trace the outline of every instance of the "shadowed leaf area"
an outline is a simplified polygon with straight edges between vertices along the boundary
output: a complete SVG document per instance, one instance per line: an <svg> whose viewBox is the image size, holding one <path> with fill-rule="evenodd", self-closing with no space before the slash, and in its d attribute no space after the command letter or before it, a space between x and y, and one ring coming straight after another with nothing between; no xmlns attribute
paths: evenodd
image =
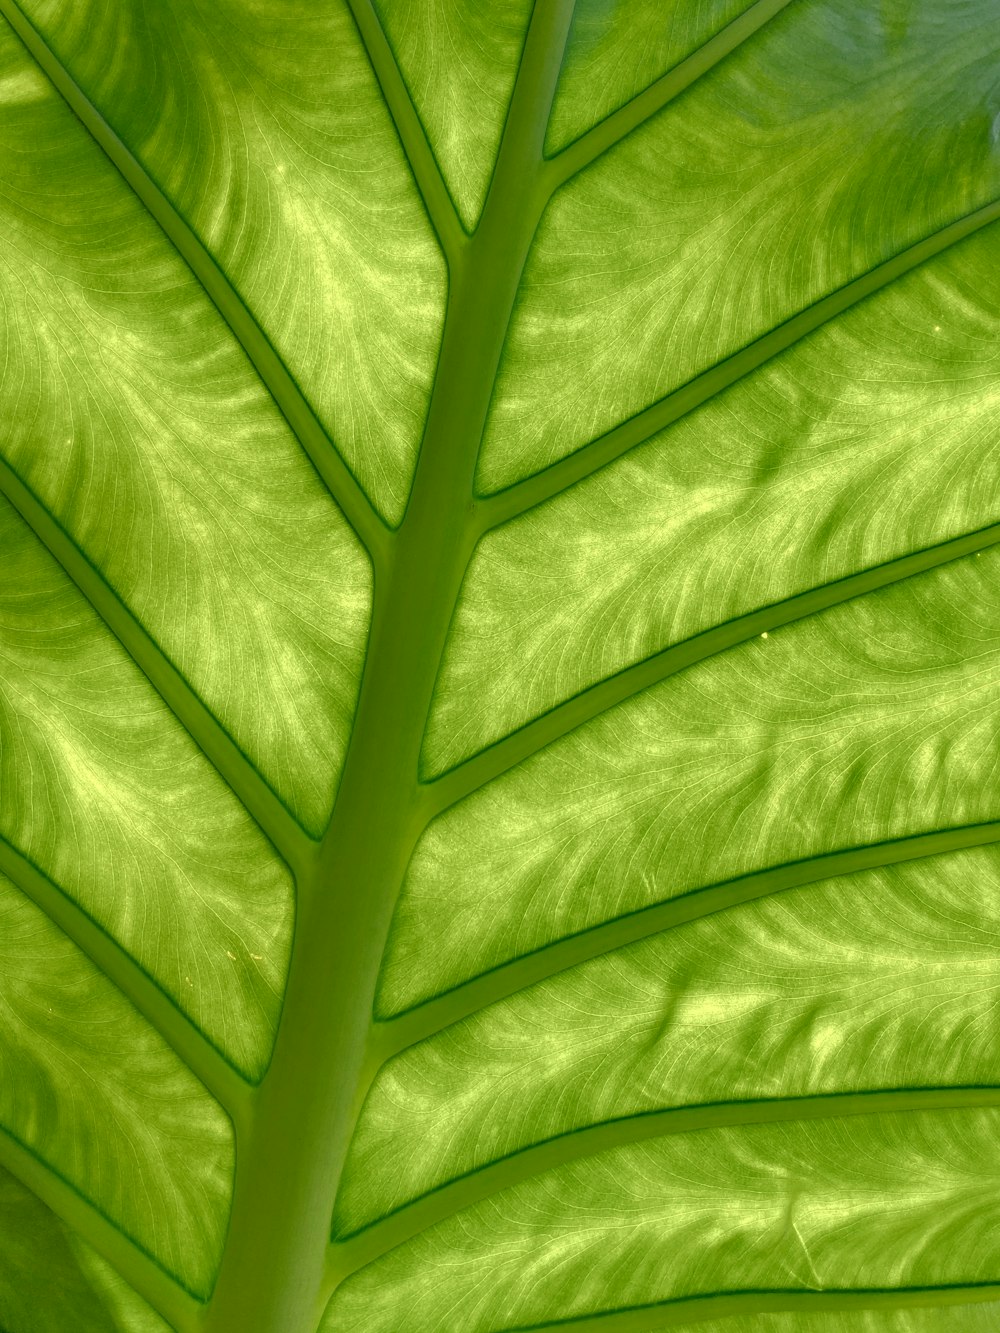
<svg viewBox="0 0 1000 1333"><path fill-rule="evenodd" d="M843 1333L989 1333L1000 1317L1000 0L0 0L0 1333Z"/></svg>

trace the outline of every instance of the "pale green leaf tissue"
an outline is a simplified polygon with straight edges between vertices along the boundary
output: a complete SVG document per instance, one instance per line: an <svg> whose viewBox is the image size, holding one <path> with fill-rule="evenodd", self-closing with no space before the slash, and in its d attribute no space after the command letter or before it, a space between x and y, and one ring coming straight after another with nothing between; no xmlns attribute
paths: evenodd
<svg viewBox="0 0 1000 1333"><path fill-rule="evenodd" d="M988 1333L1000 1318L1000 0L0 0L0 1333L778 1333Z"/></svg>

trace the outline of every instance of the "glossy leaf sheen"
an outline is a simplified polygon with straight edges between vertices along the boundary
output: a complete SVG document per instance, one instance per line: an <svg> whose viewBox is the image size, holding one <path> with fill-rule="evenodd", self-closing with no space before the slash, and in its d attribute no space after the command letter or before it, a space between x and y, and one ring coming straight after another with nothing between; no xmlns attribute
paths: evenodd
<svg viewBox="0 0 1000 1333"><path fill-rule="evenodd" d="M323 0L0 1L0 1329L13 1333L517 1333L563 1326L598 1333L987 1333L999 1311L1000 921L1000 494L996 469L1000 391L1000 3L996 0Z"/></svg>

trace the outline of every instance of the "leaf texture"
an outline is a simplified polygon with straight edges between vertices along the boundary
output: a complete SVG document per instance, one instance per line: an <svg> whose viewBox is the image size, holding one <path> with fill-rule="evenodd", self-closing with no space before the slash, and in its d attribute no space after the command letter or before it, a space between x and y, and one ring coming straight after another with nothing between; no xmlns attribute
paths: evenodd
<svg viewBox="0 0 1000 1333"><path fill-rule="evenodd" d="M987 1333L1000 1307L996 1161L1000 1108L996 1011L1000 972L1000 498L997 481L1000 9L996 0L426 0L147 1L0 0L0 1325L5 1333L650 1333Z"/></svg>
<svg viewBox="0 0 1000 1333"><path fill-rule="evenodd" d="M10 1174L3 1170L0 1174L0 1234L3 1238L2 1283L0 1287L0 1317L5 1327L24 1329L26 1333L46 1333L54 1328L79 1329L83 1333L165 1333L167 1326L145 1303L125 1286L112 1268L59 1222L58 1218ZM46 1256L46 1282L38 1282L39 1254Z"/></svg>
<svg viewBox="0 0 1000 1333"><path fill-rule="evenodd" d="M997 30L991 9L980 4L912 5L904 46L886 59L885 34L868 7L847 1L792 5L683 96L667 115L654 117L556 194L540 226L512 321L479 463L478 484L486 492L501 489L607 431L746 343L894 253L1000 194L1000 155L990 129L995 114ZM559 375L558 365L575 365L577 376Z"/></svg>
<svg viewBox="0 0 1000 1333"><path fill-rule="evenodd" d="M208 1290L224 1232L233 1156L230 1123L192 1074L106 978L3 876L0 887L3 920L3 1094L0 1117L4 1130L43 1159L141 1247L203 1295ZM197 1170L188 1168L192 1154L196 1154Z"/></svg>
<svg viewBox="0 0 1000 1333"><path fill-rule="evenodd" d="M386 515L396 521L402 511L419 438L440 327L443 266L350 14L345 5L157 5L131 15L124 30L117 6L48 0L29 9L53 49L209 247L338 441L346 459Z"/></svg>
<svg viewBox="0 0 1000 1333"><path fill-rule="evenodd" d="M379 9L387 36L412 93L414 103L438 156L464 225L471 231L479 218L498 148L530 11L528 0L505 0L485 6L480 0L436 0L416 8L399 0L380 0Z"/></svg>

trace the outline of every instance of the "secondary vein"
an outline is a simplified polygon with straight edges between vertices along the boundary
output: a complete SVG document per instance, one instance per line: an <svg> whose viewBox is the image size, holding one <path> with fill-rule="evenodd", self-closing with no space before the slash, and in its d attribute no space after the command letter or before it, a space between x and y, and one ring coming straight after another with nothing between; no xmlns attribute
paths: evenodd
<svg viewBox="0 0 1000 1333"><path fill-rule="evenodd" d="M552 1169L608 1150L674 1134L697 1132L715 1128L890 1113L1000 1106L1000 1086L962 1086L929 1088L872 1090L687 1106L630 1116L583 1127L525 1147L501 1160L495 1160L424 1195L331 1247L331 1268L339 1281L433 1226L503 1191Z"/></svg>
<svg viewBox="0 0 1000 1333"><path fill-rule="evenodd" d="M549 160L549 183L553 191L621 141L647 120L680 95L746 42L779 13L790 5L793 0L757 0L750 7L684 60Z"/></svg>
<svg viewBox="0 0 1000 1333"><path fill-rule="evenodd" d="M1000 220L1000 200L995 200L947 225L835 291L810 304L794 316L602 436L541 471L501 491L478 500L479 529L484 532L556 497L698 408L844 312L986 226Z"/></svg>
<svg viewBox="0 0 1000 1333"><path fill-rule="evenodd" d="M579 692L499 741L426 784L425 799L433 817L579 727L670 676L768 632L988 548L1000 542L1000 522L817 587L713 627L665 649Z"/></svg>
<svg viewBox="0 0 1000 1333"><path fill-rule="evenodd" d="M34 59L178 251L248 356L263 384L377 568L384 563L392 535L339 454L284 363L234 287L193 230L72 77L38 31L13 0L0 0L0 15L6 18Z"/></svg>
<svg viewBox="0 0 1000 1333"><path fill-rule="evenodd" d="M932 831L863 846L824 853L779 866L770 867L683 894L595 926L503 964L401 1014L377 1023L376 1046L383 1063L411 1046L497 1002L569 968L680 925L779 892L854 873L946 853L1000 842L1000 821Z"/></svg>
<svg viewBox="0 0 1000 1333"><path fill-rule="evenodd" d="M346 0L351 12L394 123L415 182L450 268L454 267L467 242L466 235L400 70L371 0Z"/></svg>
<svg viewBox="0 0 1000 1333"><path fill-rule="evenodd" d="M0 1165L30 1190L68 1226L77 1233L112 1265L135 1291L172 1324L177 1333L195 1333L199 1329L202 1305L171 1276L50 1167L26 1148L9 1132L0 1127Z"/></svg>
<svg viewBox="0 0 1000 1333"><path fill-rule="evenodd" d="M130 954L91 917L79 905L6 840L0 839L0 869L95 965L121 991L239 1125L246 1120L253 1089Z"/></svg>
<svg viewBox="0 0 1000 1333"><path fill-rule="evenodd" d="M0 489L119 641L155 689L293 871L299 872L313 844L301 827L144 627L44 506L7 463L0 458Z"/></svg>
<svg viewBox="0 0 1000 1333"><path fill-rule="evenodd" d="M583 1333L656 1333L665 1328L748 1314L786 1313L816 1314L829 1311L900 1310L914 1308L936 1308L992 1302L1000 1299L1000 1283L985 1282L920 1288L801 1291L784 1290L711 1293L647 1306L602 1312L583 1317L509 1329L502 1333L552 1333L553 1329L579 1330Z"/></svg>

